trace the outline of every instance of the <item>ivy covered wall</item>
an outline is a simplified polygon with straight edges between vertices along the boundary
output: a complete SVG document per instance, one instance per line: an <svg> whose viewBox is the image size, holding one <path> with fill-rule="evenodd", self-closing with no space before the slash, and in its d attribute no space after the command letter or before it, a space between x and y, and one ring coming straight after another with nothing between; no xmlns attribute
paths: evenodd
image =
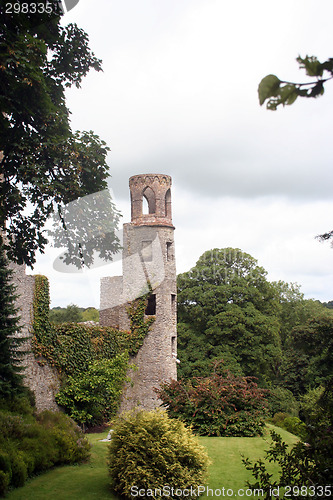
<svg viewBox="0 0 333 500"><path fill-rule="evenodd" d="M154 321L154 317L145 318L145 309L149 293L135 301L128 306L127 310L130 321L130 330L122 331L110 327L90 326L84 324L66 323L54 325L49 322L49 284L46 276L36 276L33 306L32 347L36 361L41 366L47 365L57 370L60 383L60 389L55 397L56 402L64 408L67 413L79 423L83 425L92 425L99 424L112 418L117 411L128 368L129 356L135 356L142 345L151 325Z"/></svg>

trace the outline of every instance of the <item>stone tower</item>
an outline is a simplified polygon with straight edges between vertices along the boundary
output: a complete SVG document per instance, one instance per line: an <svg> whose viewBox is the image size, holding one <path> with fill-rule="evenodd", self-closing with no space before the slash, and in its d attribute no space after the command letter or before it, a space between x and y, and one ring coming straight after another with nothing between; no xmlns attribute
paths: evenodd
<svg viewBox="0 0 333 500"><path fill-rule="evenodd" d="M172 223L171 204L171 176L158 174L147 174L132 176L129 181L131 200L131 222L123 225L123 255L122 259L123 277L101 278L100 325L129 329L129 322L126 311L127 304L148 291L147 283L150 282L153 290L146 309L146 316L155 315L155 321L139 352L132 361L138 369L129 373L133 383L127 386L124 392L121 407L123 411L139 406L145 409L155 409L160 403L154 390L162 382L177 378L177 371L176 294L176 275L174 245L174 227Z"/></svg>

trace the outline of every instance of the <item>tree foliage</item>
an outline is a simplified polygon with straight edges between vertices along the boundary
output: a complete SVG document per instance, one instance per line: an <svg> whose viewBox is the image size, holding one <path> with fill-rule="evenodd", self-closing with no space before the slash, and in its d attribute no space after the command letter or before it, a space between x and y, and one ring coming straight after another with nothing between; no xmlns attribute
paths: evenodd
<svg viewBox="0 0 333 500"><path fill-rule="evenodd" d="M58 324L68 322L76 323L79 322L90 322L90 321L98 323L99 321L99 312L96 308L92 307L84 308L80 307L75 304L70 304L65 307L55 307L50 309L49 318L51 323Z"/></svg>
<svg viewBox="0 0 333 500"><path fill-rule="evenodd" d="M91 68L101 71L101 61L89 50L87 33L74 24L63 27L60 23L61 13L58 0L47 0L48 5L52 6L52 12L30 14L24 13L7 14L5 9L1 9L0 16L0 120L0 162L2 175L0 185L0 229L6 228L7 237L6 250L9 258L30 265L34 263L36 249L43 250L48 240L42 227L53 212L58 213L65 230L66 222L62 216L65 209L63 205L107 187L108 167L106 160L108 148L104 142L92 132L74 132L70 129L69 112L65 100L65 89L74 85L79 87L83 78ZM82 237L79 243L87 261L91 260L92 251L89 245L92 241ZM107 237L110 252L117 250L119 246L112 229L112 237ZM116 224L119 216L110 199L108 206L110 220L113 216ZM98 242L97 247L104 259L106 249Z"/></svg>
<svg viewBox="0 0 333 500"><path fill-rule="evenodd" d="M291 344L292 348L298 353L300 353L307 357L307 362L305 372L305 377L308 387L312 388L321 385L325 385L326 381L332 376L333 356L333 313L328 309L327 312L309 319L305 324L301 325L293 330Z"/></svg>
<svg viewBox="0 0 333 500"><path fill-rule="evenodd" d="M258 265L254 258L238 249L227 248L208 251L201 256L195 267L188 272L178 276L178 329L180 365L180 374L185 377L209 375L209 360L221 358L233 372L249 376L254 376L263 381L269 378L281 356L278 322L276 318L276 311L279 307L276 290L266 279L266 271Z"/></svg>
<svg viewBox="0 0 333 500"><path fill-rule="evenodd" d="M280 364L277 371L276 384L290 390L297 398L305 394L308 390L324 384L327 379L332 375L332 340L333 326L332 322L333 318L332 311L316 301L306 300L303 305L303 321L296 324L289 332L283 347L283 353Z"/></svg>
<svg viewBox="0 0 333 500"><path fill-rule="evenodd" d="M266 104L267 109L272 110L276 110L279 105L290 105L294 103L298 97L315 98L323 94L325 82L333 78L333 57L321 63L315 56L307 56L303 58L299 56L297 59L301 69L305 70L307 76L314 78L310 82L300 83L284 81L279 79L276 75L270 74L263 78L259 84L258 91L260 105Z"/></svg>

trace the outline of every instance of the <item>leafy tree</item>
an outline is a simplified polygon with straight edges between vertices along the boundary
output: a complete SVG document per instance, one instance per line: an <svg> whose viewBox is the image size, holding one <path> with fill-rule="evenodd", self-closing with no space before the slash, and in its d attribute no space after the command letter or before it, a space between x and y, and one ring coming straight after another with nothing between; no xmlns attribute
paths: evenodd
<svg viewBox="0 0 333 500"><path fill-rule="evenodd" d="M297 352L304 353L308 358L308 363L306 369L306 379L308 387L315 387L319 385L325 385L326 381L332 376L333 356L333 314L329 309L327 312L308 320L305 324L298 327L293 330L292 346Z"/></svg>
<svg viewBox="0 0 333 500"><path fill-rule="evenodd" d="M281 280L272 283L277 292L280 306L277 310L280 323L280 337L282 346L284 345L287 338L293 328L304 321L304 295L300 290L300 286L296 283L287 283Z"/></svg>
<svg viewBox="0 0 333 500"><path fill-rule="evenodd" d="M77 305L73 304L71 304L66 307L64 317L65 322L77 322L81 321L82 317L82 314L80 309Z"/></svg>
<svg viewBox="0 0 333 500"><path fill-rule="evenodd" d="M19 319L15 305L15 291L14 286L11 281L12 272L8 269L8 262L4 253L3 246L0 244L0 398L7 398L22 390L22 377L20 373L22 369L20 365L20 359L22 355L22 351L20 351L20 345L22 340L15 335L19 330Z"/></svg>
<svg viewBox="0 0 333 500"><path fill-rule="evenodd" d="M267 399L271 416L273 416L278 413L282 413L286 415L297 416L299 411L299 404L295 397L291 391L283 387L279 386L274 386L267 391Z"/></svg>
<svg viewBox="0 0 333 500"><path fill-rule="evenodd" d="M74 304L70 304L64 308L58 306L51 309L50 310L49 318L52 323L57 324L68 322L74 322L72 323L82 322L93 321L98 323L99 319L99 311L93 307L89 307L85 309L81 308Z"/></svg>
<svg viewBox="0 0 333 500"><path fill-rule="evenodd" d="M99 322L99 312L97 309L93 307L88 307L90 308L86 308L82 313L82 321L90 321Z"/></svg>
<svg viewBox="0 0 333 500"><path fill-rule="evenodd" d="M277 315L280 325L280 333L282 352L280 363L276 365L275 377L274 384L277 384L276 389L288 389L297 397L305 392L307 388L307 384L306 375L309 362L309 355L303 350L295 349L294 342L294 329L303 327L309 320L321 315L326 311L325 307L318 301L312 300L305 300L303 295L300 291L300 286L295 283L286 283L282 281L272 283L278 294L280 306L277 310ZM285 405L282 398L280 409L274 408L278 411L285 411Z"/></svg>
<svg viewBox="0 0 333 500"><path fill-rule="evenodd" d="M258 88L258 92L260 105L267 101L266 105L268 110L276 110L279 105L292 105L298 97L315 98L324 93L324 83L333 78L333 57L322 63L314 56L307 56L303 58L299 56L297 60L301 68L304 69L307 75L314 78L312 81L303 83L290 82L281 80L276 76L272 74L268 75L261 80Z"/></svg>
<svg viewBox="0 0 333 500"><path fill-rule="evenodd" d="M50 321L53 323L58 324L67 322L71 322L75 323L83 321L82 313L83 309L74 304L70 304L65 308L55 308L50 311Z"/></svg>
<svg viewBox="0 0 333 500"><path fill-rule="evenodd" d="M314 301L309 301L313 314L306 319L302 324L296 326L291 332L285 346L279 371L279 383L284 387L292 391L295 396L298 397L306 393L310 388L314 388L323 383L330 377L332 372L333 352L332 336L333 330L333 316L331 310L327 309Z"/></svg>
<svg viewBox="0 0 333 500"><path fill-rule="evenodd" d="M311 424L311 422L320 420L323 412L321 407L320 402L326 389L322 386L319 386L308 390L300 399L300 403L301 407L300 410L300 414L302 418L307 424Z"/></svg>
<svg viewBox="0 0 333 500"><path fill-rule="evenodd" d="M195 267L188 272L178 276L178 304L180 375L186 377L207 375L209 371L209 361L213 359L223 359L227 367L240 374L257 377L261 381L268 381L272 376L281 355L279 335L279 325L275 315L279 306L276 289L266 280L266 271L258 265L254 258L238 249L226 248L207 251L201 256Z"/></svg>
<svg viewBox="0 0 333 500"><path fill-rule="evenodd" d="M300 395L305 393L307 389L307 378L306 380L307 369L309 362L309 356L305 353L294 348L292 344L283 349L281 360L277 374L277 383L284 388L290 390L295 396L298 399Z"/></svg>
<svg viewBox="0 0 333 500"><path fill-rule="evenodd" d="M36 249L43 251L47 242L43 229L45 222L53 212L58 213L60 226L65 230L70 224L63 205L84 196L107 188L108 167L106 160L108 148L104 142L92 132L72 132L69 120L70 112L65 103L65 89L74 85L79 87L83 78L91 68L101 71L101 61L89 50L87 34L75 24L60 26L61 13L60 4L57 0L41 0L50 7L41 14L18 13L9 14L2 8L0 12L0 110L0 163L2 175L0 185L0 230L5 228L8 240L5 244L8 258L31 265L35 262ZM101 219L113 220L114 224L109 231L101 230L99 235L91 234L88 222L81 226L80 239L77 243L75 229L66 232L66 239L75 239L70 246L75 248L74 264L80 266L83 255L87 264L92 262L94 249L98 250L103 259L110 258L119 247L119 243L113 231L120 217L109 197L108 202L99 207ZM55 231L53 235L62 244L64 239L63 232ZM79 224L82 208L80 213L76 213L76 223ZM84 210L90 215L91 206ZM93 239L96 245L90 245ZM6 2L14 4L14 0Z"/></svg>

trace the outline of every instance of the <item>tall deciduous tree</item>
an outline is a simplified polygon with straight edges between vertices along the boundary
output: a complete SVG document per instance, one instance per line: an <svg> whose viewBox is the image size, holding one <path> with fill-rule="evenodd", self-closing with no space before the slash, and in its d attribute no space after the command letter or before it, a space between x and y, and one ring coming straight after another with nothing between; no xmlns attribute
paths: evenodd
<svg viewBox="0 0 333 500"><path fill-rule="evenodd" d="M333 356L333 312L327 310L310 319L304 324L294 329L291 341L292 347L299 353L304 353L308 358L308 363L306 367L306 380L308 387L315 387L319 385L325 385L332 376Z"/></svg>
<svg viewBox="0 0 333 500"><path fill-rule="evenodd" d="M279 333L279 324L276 317L276 312L279 306L276 290L266 279L266 271L258 265L254 258L238 249L227 248L208 251L201 256L194 268L178 277L178 295L179 341L180 371L183 376L198 376L207 375L209 368L209 360L222 357L227 366L235 373L258 377L261 382L270 379L281 356Z"/></svg>
<svg viewBox="0 0 333 500"><path fill-rule="evenodd" d="M92 132L72 132L69 118L70 112L65 103L65 89L74 85L79 88L82 79L90 69L101 70L101 61L94 56L89 47L87 34L73 23L64 27L60 25L61 13L58 0L42 0L38 5L38 13L33 13L33 2L27 1L28 12L15 12L14 5L18 3L10 0L1 6L0 18L0 150L3 154L0 163L2 177L0 184L0 229L6 228L7 239L6 250L9 258L30 265L34 263L36 249L42 250L48 242L42 227L53 212L58 212L66 230L66 222L62 217L63 205L84 196L107 188L108 167L106 160L108 148L104 142ZM109 256L120 247L112 229L112 237L105 239L108 252L98 240L98 248L103 258ZM111 201L106 208L110 211L109 221L113 214L116 227L119 215ZM83 246L90 243L83 237L80 243L81 256L85 254ZM89 260L94 250L89 246L86 255ZM11 3L14 8L7 8Z"/></svg>

